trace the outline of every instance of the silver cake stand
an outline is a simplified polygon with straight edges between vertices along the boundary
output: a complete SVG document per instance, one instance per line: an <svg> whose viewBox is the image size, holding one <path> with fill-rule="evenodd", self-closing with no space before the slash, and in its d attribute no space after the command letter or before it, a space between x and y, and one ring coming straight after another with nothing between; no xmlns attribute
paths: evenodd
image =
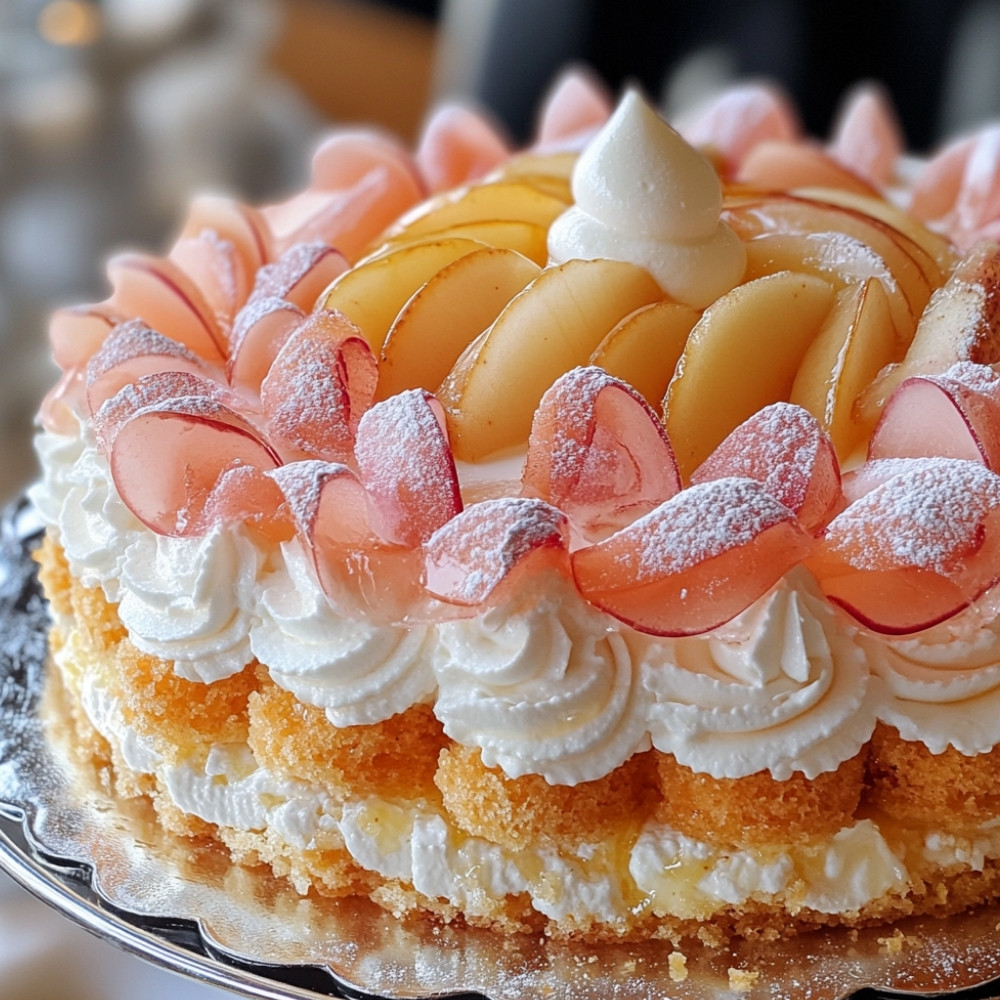
<svg viewBox="0 0 1000 1000"><path fill-rule="evenodd" d="M686 979L671 969L669 943L592 947L564 945L528 937L504 937L470 929L398 921L365 901L303 897L264 869L235 866L219 848L175 838L160 830L145 800L117 800L108 790L107 774L75 756L68 725L60 722L58 685L47 673L47 612L35 578L31 551L41 534L37 517L25 500L4 510L0 530L0 866L29 891L93 933L153 963L244 996L278 1000L341 997L398 999L443 997L498 1000L720 1000L741 997L774 1000L842 1000L854 996L959 997L963 1000L1000 996L1000 908L989 908L953 919L909 921L887 931L818 933L767 946L745 944L723 952L686 948Z"/></svg>

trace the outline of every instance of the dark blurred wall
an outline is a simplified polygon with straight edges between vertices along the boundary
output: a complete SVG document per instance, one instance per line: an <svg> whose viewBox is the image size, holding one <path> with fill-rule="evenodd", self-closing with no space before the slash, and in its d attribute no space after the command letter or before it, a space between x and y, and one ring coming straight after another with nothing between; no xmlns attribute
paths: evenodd
<svg viewBox="0 0 1000 1000"><path fill-rule="evenodd" d="M445 21L459 9L466 23L471 22L465 4L482 10L480 36L476 53L468 52L467 76L476 78L472 90L521 139L529 135L540 94L561 65L576 58L590 64L616 90L627 81L639 81L651 94L659 96L671 72L700 51L724 53L730 76L767 75L782 82L798 104L808 131L825 135L845 90L860 79L880 79L890 89L912 149L926 149L939 137L943 91L957 27L972 7L989 5L985 0L756 0L444 0ZM1000 62L1000 38L996 38L996 60Z"/></svg>

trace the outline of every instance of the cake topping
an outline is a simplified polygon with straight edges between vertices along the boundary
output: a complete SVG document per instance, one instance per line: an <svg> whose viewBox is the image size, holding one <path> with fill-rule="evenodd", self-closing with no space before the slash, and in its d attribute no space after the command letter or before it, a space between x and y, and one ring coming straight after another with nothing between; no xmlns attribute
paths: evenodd
<svg viewBox="0 0 1000 1000"><path fill-rule="evenodd" d="M355 454L361 480L368 491L378 515L380 534L387 540L412 547L421 544L463 508L454 460L449 447L440 405L430 392L415 389L406 391L376 404L362 416L359 424Z"/></svg>
<svg viewBox="0 0 1000 1000"><path fill-rule="evenodd" d="M630 654L621 636L607 631L605 618L577 600L567 579L562 574L546 574L542 598L526 591L510 595L507 604L489 609L468 622L442 624L434 663L440 691L434 708L448 735L466 745L480 748L484 765L500 767L510 777L540 773L549 784L572 785L600 778L649 745L642 709L642 693Z"/></svg>
<svg viewBox="0 0 1000 1000"><path fill-rule="evenodd" d="M437 109L426 124L415 156L417 165L432 192L447 190L460 184L483 176L510 157L511 148L496 128L482 116L467 108L457 104L450 104Z"/></svg>
<svg viewBox="0 0 1000 1000"><path fill-rule="evenodd" d="M848 94L837 120L829 151L839 161L852 169L873 184L886 185L894 181L898 162L904 151L904 140L900 125L884 88L871 83L863 83Z"/></svg>
<svg viewBox="0 0 1000 1000"><path fill-rule="evenodd" d="M926 457L937 456L981 461L993 471L1000 470L1000 376L988 367L963 362L953 366L941 375L914 376L904 381L889 399L869 444L869 458L875 460L887 457Z"/></svg>
<svg viewBox="0 0 1000 1000"><path fill-rule="evenodd" d="M151 329L140 319L120 323L110 331L107 338L90 360L86 368L87 402L92 414L120 390L145 375L156 372L181 371L199 375L208 375L211 367L182 344Z"/></svg>
<svg viewBox="0 0 1000 1000"><path fill-rule="evenodd" d="M773 140L786 141L801 138L801 127L796 110L786 94L772 83L750 81L728 88L694 108L677 121L677 129L691 145L704 150L711 157L719 160L725 177L732 178L748 152L761 141Z"/></svg>
<svg viewBox="0 0 1000 1000"><path fill-rule="evenodd" d="M759 411L736 428L691 476L692 484L730 476L751 478L761 482L773 496L796 513L806 531L818 532L827 522L840 498L840 476L839 467L831 444L814 417L804 409L788 403L775 403Z"/></svg>
<svg viewBox="0 0 1000 1000"><path fill-rule="evenodd" d="M927 628L956 614L996 583L1000 554L1000 477L977 462L942 458L901 463L900 471L864 494L831 522L817 552L809 562L826 595L875 631L899 635Z"/></svg>
<svg viewBox="0 0 1000 1000"><path fill-rule="evenodd" d="M251 299L236 315L231 335L229 357L227 363L227 375L231 383L255 388L260 386L278 352L291 334L305 320L306 312L283 298L261 296Z"/></svg>
<svg viewBox="0 0 1000 1000"><path fill-rule="evenodd" d="M164 404L142 408L120 427L111 448L111 469L117 491L139 519L159 533L170 535L184 535L198 524L201 509L222 473L236 465L247 464L264 469L276 467L280 460L247 419L217 400L204 396L188 396L168 400Z"/></svg>
<svg viewBox="0 0 1000 1000"><path fill-rule="evenodd" d="M261 267L257 274L248 303L261 298L281 298L307 311L311 309L319 295L330 282L347 269L348 263L341 254L321 240L294 244L275 260Z"/></svg>
<svg viewBox="0 0 1000 1000"><path fill-rule="evenodd" d="M577 368L558 379L542 399L534 418L523 476L524 494L540 497L563 510L586 536L597 536L622 527L679 491L680 480L671 448L658 417L630 386L613 378L597 367Z"/></svg>
<svg viewBox="0 0 1000 1000"><path fill-rule="evenodd" d="M130 253L115 256L107 263L107 273L114 290L107 305L126 318L141 317L151 328L167 334L207 360L220 361L225 358L226 350L223 334L218 325L214 313L197 284L182 269L167 258L160 258L145 254Z"/></svg>
<svg viewBox="0 0 1000 1000"><path fill-rule="evenodd" d="M320 586L339 616L366 619L379 624L403 621L417 606L420 569L420 550L396 545L380 536L375 525L378 516L372 497L354 472L343 464L309 460L283 465L271 473L285 497L299 538L310 557Z"/></svg>
<svg viewBox="0 0 1000 1000"><path fill-rule="evenodd" d="M566 557L569 535L568 523L564 514L543 501L525 498L504 498L483 501L468 508L449 521L428 540L424 548L426 563L426 584L429 591L445 600L461 605L483 604L517 569L523 572L529 561L536 572L544 565L568 569Z"/></svg>
<svg viewBox="0 0 1000 1000"><path fill-rule="evenodd" d="M341 314L319 311L310 316L290 335L277 355L260 387L260 396L270 439L286 461L302 458L320 458L330 461L348 461L351 457L359 421L373 400L377 378L377 364L366 342L355 327Z"/></svg>
<svg viewBox="0 0 1000 1000"><path fill-rule="evenodd" d="M947 233L961 248L970 248L983 239L1000 240L1000 125L992 122L972 135L955 140L935 155L923 168L914 185L911 197L911 209L913 214Z"/></svg>
<svg viewBox="0 0 1000 1000"><path fill-rule="evenodd" d="M684 490L632 524L601 542L574 552L573 570L582 594L599 607L643 631L663 635L686 635L704 632L732 618L759 597L809 552L813 544L793 513L755 480L735 477L709 481Z"/></svg>
<svg viewBox="0 0 1000 1000"><path fill-rule="evenodd" d="M549 231L549 253L555 264L572 259L605 257L632 262L648 270L668 295L686 304L702 308L735 285L743 274L746 255L738 239L720 219L722 186L712 164L682 139L635 91L627 93L608 122L581 155L573 171L572 188L576 204L554 222Z"/></svg>
<svg viewBox="0 0 1000 1000"><path fill-rule="evenodd" d="M577 148L606 122L613 110L612 101L603 84L592 75L578 69L572 69L562 74L551 89L542 108L537 127L537 148L547 151L557 148Z"/></svg>

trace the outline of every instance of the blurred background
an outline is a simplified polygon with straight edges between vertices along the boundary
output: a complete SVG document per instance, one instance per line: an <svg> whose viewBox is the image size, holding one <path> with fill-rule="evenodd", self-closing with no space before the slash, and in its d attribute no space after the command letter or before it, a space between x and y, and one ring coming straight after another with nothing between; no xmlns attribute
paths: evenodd
<svg viewBox="0 0 1000 1000"><path fill-rule="evenodd" d="M817 136L827 132L843 92L858 79L880 78L893 96L911 149L928 152L944 137L1000 115L1000 0L586 0L0 0L0 497L1 503L16 495L33 476L32 419L41 396L55 378L45 337L45 316L55 305L98 300L107 294L102 261L109 251L126 246L161 249L177 223L193 189L222 189L254 202L277 198L305 181L310 147L330 124L375 122L414 142L429 106L451 96L476 101L494 114L516 142L530 139L538 99L567 61L586 62L616 91L627 82L639 82L668 114L744 75L779 79L797 102L806 127ZM181 982L97 943L0 878L0 989L5 1000L61 996L71 1000L222 996L215 991Z"/></svg>

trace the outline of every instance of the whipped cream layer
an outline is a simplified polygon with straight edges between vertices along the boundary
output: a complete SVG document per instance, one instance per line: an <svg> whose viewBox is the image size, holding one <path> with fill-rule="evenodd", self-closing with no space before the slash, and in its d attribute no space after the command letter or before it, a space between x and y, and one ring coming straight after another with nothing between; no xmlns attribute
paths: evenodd
<svg viewBox="0 0 1000 1000"><path fill-rule="evenodd" d="M968 756L991 751L1000 741L1000 618L995 607L981 604L970 607L956 617L912 637L866 642L873 671L882 680L885 688L880 715L887 722L897 728L904 740L920 740L934 753L941 753L950 745Z"/></svg>
<svg viewBox="0 0 1000 1000"><path fill-rule="evenodd" d="M738 284L746 267L746 251L737 236L721 219L722 187L713 165L671 128L634 90L626 94L604 127L583 151L572 173L572 191L575 203L552 223L548 236L549 259L557 265L573 258L609 258L633 263L646 269L671 298L701 309Z"/></svg>
<svg viewBox="0 0 1000 1000"><path fill-rule="evenodd" d="M63 546L74 574L114 602L136 648L173 662L178 674L205 682L228 676L256 659L268 666L273 680L341 726L380 722L418 703L431 703L451 739L481 749L486 764L499 766L511 777L538 773L553 783L572 785L601 777L650 744L697 771L728 779L766 770L780 780L799 770L809 777L834 769L862 749L878 718L898 727L904 738L923 741L936 753L949 744L968 754L983 752L1000 739L1000 649L987 613L966 615L917 637L888 640L865 633L819 596L809 574L797 569L733 621L705 635L672 640L638 633L586 603L569 581L554 574L502 606L431 625L377 626L344 618L332 608L299 541L262 553L234 526L197 538L159 537L136 520L115 495L106 460L84 430L77 437L42 433L38 442L45 472L31 497Z"/></svg>
<svg viewBox="0 0 1000 1000"><path fill-rule="evenodd" d="M539 581L539 594L520 593L510 604L490 609L475 618L442 624L434 666L440 686L435 710L449 736L461 743L480 747L485 765L499 765L511 778L535 772L550 782L572 784L602 777L638 751L649 748L645 705L635 664L625 641L610 618L585 604L566 578L553 574Z"/></svg>
<svg viewBox="0 0 1000 1000"><path fill-rule="evenodd" d="M229 677L243 669L252 658L249 632L257 597L258 581L263 561L262 555L238 525L219 526L198 539L168 537L140 531L124 553L121 572L123 584L118 613L134 644L143 652L174 662L174 670L184 678L209 683Z"/></svg>
<svg viewBox="0 0 1000 1000"><path fill-rule="evenodd" d="M820 597L810 576L799 568L739 616L705 636L649 643L642 650L642 681L650 699L649 717L654 745L690 768L721 778L738 778L766 769L780 781L801 770L809 779L856 755L872 734L880 705L881 686L871 676L858 631Z"/></svg>
<svg viewBox="0 0 1000 1000"><path fill-rule="evenodd" d="M291 692L301 701L324 709L331 723L341 727L379 722L433 697L437 685L431 662L436 640L433 630L426 626L380 626L344 618L334 610L317 584L308 558L299 540L282 545L282 563L261 581L258 606L259 618L252 626L249 643L260 662L267 664L273 681Z"/></svg>
<svg viewBox="0 0 1000 1000"><path fill-rule="evenodd" d="M100 588L109 602L118 603L121 595L122 566L129 544L143 532L143 526L110 486L110 472L106 459L95 445L89 427L81 423L78 436L42 433L35 438L44 479L30 487L29 496L47 524L58 530L60 543L76 577L88 588Z"/></svg>

